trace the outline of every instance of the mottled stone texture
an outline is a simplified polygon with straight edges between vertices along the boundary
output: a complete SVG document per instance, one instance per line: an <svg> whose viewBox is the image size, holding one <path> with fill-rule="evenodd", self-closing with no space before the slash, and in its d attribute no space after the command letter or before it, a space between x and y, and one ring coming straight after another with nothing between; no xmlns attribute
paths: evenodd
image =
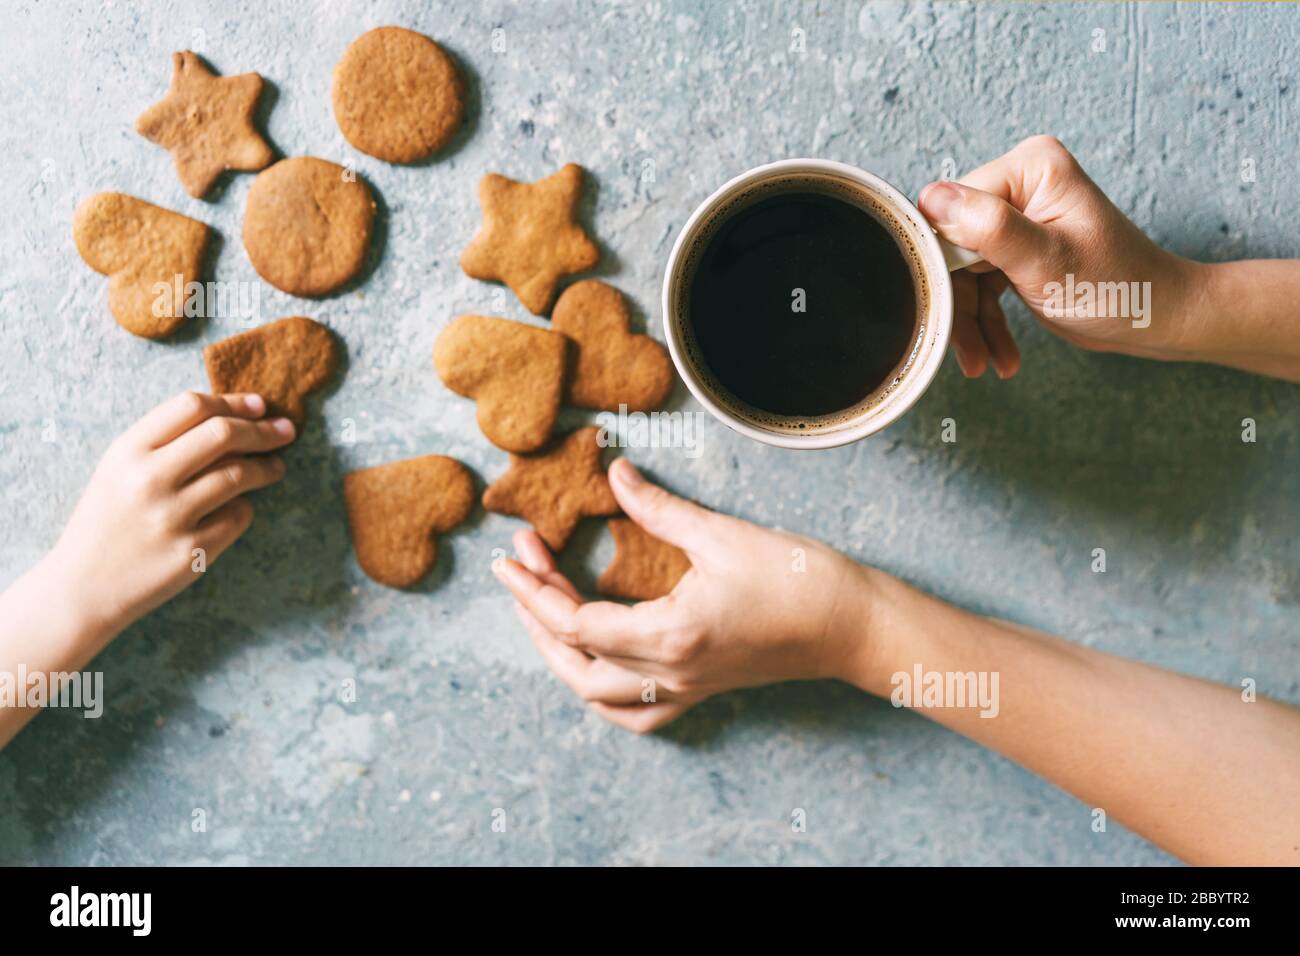
<svg viewBox="0 0 1300 956"><path fill-rule="evenodd" d="M606 727L545 671L488 570L518 522L482 512L442 543L432 580L414 594L385 590L364 579L349 550L339 486L345 469L427 453L453 454L490 481L507 462L477 431L471 404L440 385L429 361L436 334L456 313L498 313L533 322L514 297L463 276L456 260L480 222L475 183L486 170L532 180L576 160L593 174L584 215L605 252L597 273L625 291L657 337L659 277L674 235L694 206L722 180L758 162L810 154L867 166L914 195L926 181L979 164L1036 131L1057 133L1123 209L1173 250L1210 259L1297 254L1297 10L1285 6L696 3L328 3L254 3L18 3L0 32L2 156L0 246L0 581L9 581L50 545L109 438L166 395L205 384L200 348L240 329L234 317L198 322L178 341L157 344L130 337L107 314L105 280L78 260L70 233L75 201L99 189L121 189L209 222L220 232L216 278L255 281L238 236L251 176L225 176L209 203L187 196L167 154L132 131L136 114L165 93L173 50L199 49L223 75L256 70L268 80L262 121L277 150L353 164L381 199L380 256L364 281L333 300L307 302L261 287L263 318L302 313L328 323L347 343L347 375L311 417L283 487L258 496L255 528L195 589L128 631L102 658L109 704L101 721L49 712L0 755L0 862L85 863L1168 863L1169 858L1118 826L1092 834L1088 808L977 746L839 685L795 685L724 696L649 740ZM1015 305L1025 369L1012 383L963 380L951 362L913 413L886 433L840 451L798 454L757 446L710 422L695 460L678 451L637 449L631 456L678 490L753 519L816 535L961 604L1221 682L1255 676L1262 692L1300 702L1297 388L1224 370L1083 354L1045 334ZM447 152L426 165L394 168L349 148L331 118L332 65L363 29L393 22L429 33L458 57L471 89L466 128ZM581 531L565 560L588 586L613 549L599 525ZM943 418L957 420L957 444L938 441ZM1244 417L1258 421L1258 443L1239 440ZM807 811L807 833L791 833L792 809ZM1109 556L1104 576L1088 568L1096 547ZM206 811L207 832L191 832L195 808ZM505 810L506 833L492 832L494 808ZM698 409L679 386L673 407Z"/></svg>

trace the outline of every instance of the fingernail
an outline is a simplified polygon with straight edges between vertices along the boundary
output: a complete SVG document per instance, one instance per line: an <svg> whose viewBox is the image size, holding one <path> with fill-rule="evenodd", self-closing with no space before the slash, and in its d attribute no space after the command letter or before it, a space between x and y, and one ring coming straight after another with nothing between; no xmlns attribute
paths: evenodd
<svg viewBox="0 0 1300 956"><path fill-rule="evenodd" d="M953 348L961 373L969 379L980 378L985 370L977 356L966 354L962 349Z"/></svg>
<svg viewBox="0 0 1300 956"><path fill-rule="evenodd" d="M530 540L524 540L517 549L523 564L535 574L544 574L547 568L544 556L538 553L536 544Z"/></svg>
<svg viewBox="0 0 1300 956"><path fill-rule="evenodd" d="M961 349L954 344L952 348L952 354L955 361L958 366L961 373L967 377L967 367L965 358Z"/></svg>
<svg viewBox="0 0 1300 956"><path fill-rule="evenodd" d="M621 458L616 461L615 477L624 483L627 487L635 487L643 483L644 479L639 472L627 458Z"/></svg>
<svg viewBox="0 0 1300 956"><path fill-rule="evenodd" d="M295 429L292 421L286 418L276 418L271 423L272 427L276 432L285 437L294 437Z"/></svg>
<svg viewBox="0 0 1300 956"><path fill-rule="evenodd" d="M245 395L245 401L248 411L253 414L259 416L265 413L266 409L266 405L265 401L260 395L254 394Z"/></svg>
<svg viewBox="0 0 1300 956"><path fill-rule="evenodd" d="M942 225L953 223L959 210L962 197L961 191L951 183L941 182L929 186L921 200L921 209L933 223Z"/></svg>
<svg viewBox="0 0 1300 956"><path fill-rule="evenodd" d="M501 568L507 559L505 555L502 554L493 558L490 564L490 568L498 578L504 581L501 571ZM492 549L495 551L500 549Z"/></svg>

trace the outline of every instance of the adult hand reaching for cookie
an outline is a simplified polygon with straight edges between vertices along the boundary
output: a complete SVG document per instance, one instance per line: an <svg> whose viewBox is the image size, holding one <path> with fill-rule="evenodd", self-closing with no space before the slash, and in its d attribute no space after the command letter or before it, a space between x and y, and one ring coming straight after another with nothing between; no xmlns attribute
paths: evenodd
<svg viewBox="0 0 1300 956"><path fill-rule="evenodd" d="M1294 839L1278 837L1300 827L1299 709L1261 698L1246 706L1238 689L1194 679L953 607L810 540L712 512L645 482L625 459L610 467L611 485L625 513L648 531L687 551L692 566L667 597L632 605L584 601L532 530L514 535L519 561L500 559L493 569L516 597L520 616L547 664L601 716L627 729L646 733L664 726L707 697L725 690L790 680L836 678L907 707L1020 763L1188 862L1203 864L1295 864L1300 858ZM963 689L983 675L993 690L952 699L957 681ZM1256 773L1260 765L1277 769L1273 776Z"/></svg>
<svg viewBox="0 0 1300 956"><path fill-rule="evenodd" d="M930 183L920 194L918 206L945 239L979 253L985 262L954 274L955 311L952 341L958 362L966 376L979 377L991 363L999 377L1008 378L1020 368L1020 354L998 299L1009 285L1047 329L1083 349L1175 361L1204 361L1300 381L1300 334L1290 310L1300 293L1300 260L1259 260L1209 265L1174 255L1155 244L1106 197L1065 147L1052 136L1035 136L957 181Z"/></svg>
<svg viewBox="0 0 1300 956"><path fill-rule="evenodd" d="M291 443L296 432L287 418L264 420L266 401L254 394L210 395L183 393L155 408L113 442L101 460L56 546L35 566L0 596L0 671L13 671L7 663L21 661L28 673L78 671L127 625L171 598L189 585L249 527L253 511L244 494L280 480L284 474L283 460L267 453ZM0 748L33 716L29 707L0 708Z"/></svg>
<svg viewBox="0 0 1300 956"><path fill-rule="evenodd" d="M645 732L663 726L700 701L720 691L787 680L843 676L858 665L850 659L871 649L858 639L866 623L865 580L873 572L817 542L707 510L645 481L625 458L610 467L610 483L625 514L651 534L686 551L692 566L668 596L630 606L608 602L584 602L534 531L520 531L513 538L520 561L498 560L494 570L518 600L518 611L535 645L550 667L602 716L625 728Z"/></svg>

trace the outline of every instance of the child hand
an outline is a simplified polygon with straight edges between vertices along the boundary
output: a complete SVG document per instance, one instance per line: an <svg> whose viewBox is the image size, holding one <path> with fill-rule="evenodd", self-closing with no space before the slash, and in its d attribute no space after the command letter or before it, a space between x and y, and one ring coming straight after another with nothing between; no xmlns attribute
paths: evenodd
<svg viewBox="0 0 1300 956"><path fill-rule="evenodd" d="M981 376L991 360L998 377L1009 378L1019 368L1020 356L998 299L1009 285L1051 332L1084 349L1158 358L1181 358L1200 334L1188 305L1196 301L1200 265L1167 252L1155 244L1108 199L1060 142L1047 135L1025 140L1009 152L954 182L933 182L921 191L918 206L945 239L981 254L985 262L954 274L955 314L952 340L958 363L967 377ZM1127 314L1091 317L1048 314L1051 283L1065 284L1067 273L1078 283L1150 283L1142 317L1130 297Z"/></svg>
<svg viewBox="0 0 1300 956"><path fill-rule="evenodd" d="M612 488L625 514L652 534L685 550L693 564L669 596L631 606L602 601L584 602L533 530L518 532L513 540L522 563L503 558L493 569L517 599L519 615L548 666L602 716L627 729L645 733L663 726L703 699L721 691L788 680L833 677L847 679L869 661L874 649L865 640L870 570L817 542L709 511L646 482L626 459L619 459L609 469Z"/></svg>
<svg viewBox="0 0 1300 956"><path fill-rule="evenodd" d="M47 562L67 584L67 590L108 637L184 589L249 527L253 508L242 495L280 480L285 470L279 456L258 455L291 443L295 429L289 420L254 421L266 412L265 402L257 394L213 396L184 392L157 407L115 440L104 455Z"/></svg>

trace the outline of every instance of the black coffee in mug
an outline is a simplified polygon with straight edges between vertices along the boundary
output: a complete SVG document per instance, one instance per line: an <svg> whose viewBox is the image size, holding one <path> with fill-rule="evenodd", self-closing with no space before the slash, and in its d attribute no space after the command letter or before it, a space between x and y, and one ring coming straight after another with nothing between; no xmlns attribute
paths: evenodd
<svg viewBox="0 0 1300 956"><path fill-rule="evenodd" d="M868 211L867 203L851 190L794 179L742 197L714 218L687 275L687 346L718 389L734 398L741 412L776 427L802 429L853 417L896 384L918 348L922 315L915 257L904 250L902 231L883 210Z"/></svg>

